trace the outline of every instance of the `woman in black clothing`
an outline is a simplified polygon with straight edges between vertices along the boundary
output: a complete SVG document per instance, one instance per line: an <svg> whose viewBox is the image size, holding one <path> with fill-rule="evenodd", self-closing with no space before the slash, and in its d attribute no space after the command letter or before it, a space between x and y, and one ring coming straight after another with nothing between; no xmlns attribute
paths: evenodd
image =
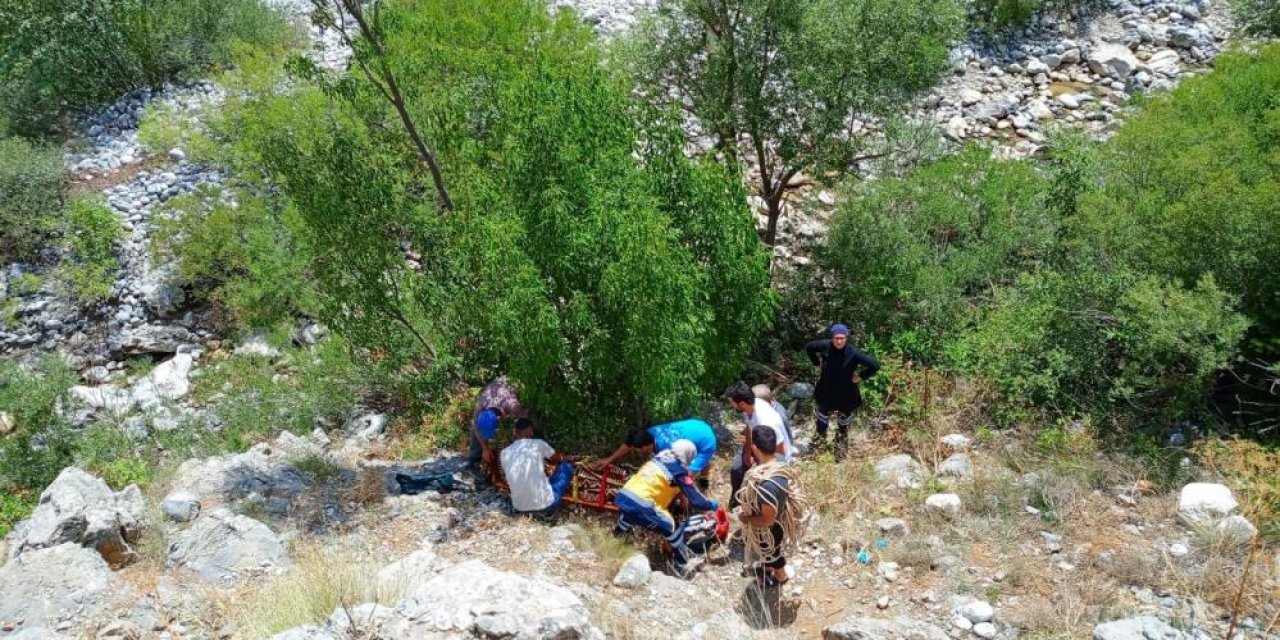
<svg viewBox="0 0 1280 640"><path fill-rule="evenodd" d="M812 363L821 369L815 392L817 407L817 445L825 444L830 419L833 412L838 414L836 441L837 450L842 451L847 439L847 433L852 415L863 403L859 387L860 382L873 376L880 369L880 364L875 358L848 344L849 330L844 324L837 324L832 327L830 339L812 341L806 345L806 351Z"/></svg>

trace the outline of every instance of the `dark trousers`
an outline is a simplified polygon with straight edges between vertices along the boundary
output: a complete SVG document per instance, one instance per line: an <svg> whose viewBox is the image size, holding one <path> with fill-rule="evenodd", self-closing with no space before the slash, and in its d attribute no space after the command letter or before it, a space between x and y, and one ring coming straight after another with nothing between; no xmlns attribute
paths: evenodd
<svg viewBox="0 0 1280 640"><path fill-rule="evenodd" d="M829 407L819 403L817 407L816 420L816 431L820 443L826 440L831 414L838 414L837 425L836 442L841 445L847 441L848 430L852 416L857 408Z"/></svg>
<svg viewBox="0 0 1280 640"><path fill-rule="evenodd" d="M736 496L743 483L747 469L742 463L742 455L740 451L738 454L733 457L730 470L731 490L729 505L729 510L732 511L738 504Z"/></svg>
<svg viewBox="0 0 1280 640"><path fill-rule="evenodd" d="M779 569L785 567L786 563L786 559L781 552L781 546L784 540L785 532L783 528L780 524L775 522L769 529L773 544L776 556L764 559L764 565L769 568L774 569Z"/></svg>

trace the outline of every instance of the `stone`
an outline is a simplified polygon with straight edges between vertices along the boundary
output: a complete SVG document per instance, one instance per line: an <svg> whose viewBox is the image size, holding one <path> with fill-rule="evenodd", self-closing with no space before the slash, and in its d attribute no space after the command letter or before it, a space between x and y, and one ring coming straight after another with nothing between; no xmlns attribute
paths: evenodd
<svg viewBox="0 0 1280 640"><path fill-rule="evenodd" d="M73 626L73 622L92 617L108 608L115 597L128 598L132 591L117 579L101 556L93 550L71 542L31 551L12 560L0 568L0 621L23 620L24 626L33 629L44 627L63 631ZM37 634L29 637L37 638L50 636Z"/></svg>
<svg viewBox="0 0 1280 640"><path fill-rule="evenodd" d="M279 350L269 344L265 335L260 333L255 333L243 342L233 350L233 355L242 357L259 358L270 360L274 360L280 357L281 353Z"/></svg>
<svg viewBox="0 0 1280 640"><path fill-rule="evenodd" d="M268 526L254 519L233 513L225 507L218 507L195 521L192 526L174 536L168 551L168 561L173 566L185 568L214 583L227 584L264 573L277 573L292 566L281 540Z"/></svg>
<svg viewBox="0 0 1280 640"><path fill-rule="evenodd" d="M974 600L959 607L957 613L976 624L981 623L989 622L993 620L995 616L995 611L991 604L982 600Z"/></svg>
<svg viewBox="0 0 1280 640"><path fill-rule="evenodd" d="M959 496L953 493L944 493L942 494L933 494L926 499L925 504L929 509L947 514L956 514L961 510L962 504Z"/></svg>
<svg viewBox="0 0 1280 640"><path fill-rule="evenodd" d="M196 342L196 337L184 328L177 326L145 325L125 330L120 336L111 342L111 350L128 355L159 354L171 354L176 353L181 345Z"/></svg>
<svg viewBox="0 0 1280 640"><path fill-rule="evenodd" d="M176 522L190 522L198 516L201 507L198 497L183 491L178 491L169 494L161 501L160 506L163 513Z"/></svg>
<svg viewBox="0 0 1280 640"><path fill-rule="evenodd" d="M980 102L983 98L982 93L973 89L962 89L959 95L962 106L971 106Z"/></svg>
<svg viewBox="0 0 1280 640"><path fill-rule="evenodd" d="M1224 537L1234 542L1239 543L1249 542L1257 533L1257 528L1247 519L1243 516L1239 515L1233 515L1222 519L1214 524L1215 529Z"/></svg>
<svg viewBox="0 0 1280 640"><path fill-rule="evenodd" d="M804 400L809 398L813 395L814 389L813 384L798 382L787 385L787 394L797 400Z"/></svg>
<svg viewBox="0 0 1280 640"><path fill-rule="evenodd" d="M1070 93L1064 93L1057 96L1057 100L1060 104L1069 109L1078 109L1081 103L1079 95Z"/></svg>
<svg viewBox="0 0 1280 640"><path fill-rule="evenodd" d="M0 412L0 437L10 436L16 429L16 420L12 414L7 412Z"/></svg>
<svg viewBox="0 0 1280 640"><path fill-rule="evenodd" d="M169 150L168 155L172 161L181 163L186 160L186 153L181 149L176 147Z"/></svg>
<svg viewBox="0 0 1280 640"><path fill-rule="evenodd" d="M890 598L887 596L881 596L877 601L876 605L878 609L884 610L889 608L890 604Z"/></svg>
<svg viewBox="0 0 1280 640"><path fill-rule="evenodd" d="M1169 552L1172 556L1179 557L1188 555L1190 553L1190 549L1188 545L1184 543L1172 543L1169 548Z"/></svg>
<svg viewBox="0 0 1280 640"><path fill-rule="evenodd" d="M168 266L157 269L151 269L148 265L144 264L143 272L137 286L143 301L150 310L162 319L168 317L179 311L185 300L185 294L182 288L171 283L176 279L176 268Z"/></svg>
<svg viewBox="0 0 1280 640"><path fill-rule="evenodd" d="M144 409L155 407L167 400L175 400L186 396L190 389L189 377L194 361L191 355L186 353L178 353L173 358L158 365L132 387L130 394L133 403Z"/></svg>
<svg viewBox="0 0 1280 640"><path fill-rule="evenodd" d="M324 455L323 448L313 440L305 439L288 432L282 432L275 441L259 443L242 453L187 460L180 465L171 482L173 490L183 490L202 500L226 501L240 499L250 494L256 494L263 497L282 497L290 501L308 488L308 479L294 468L294 460Z"/></svg>
<svg viewBox="0 0 1280 640"><path fill-rule="evenodd" d="M1180 57L1176 51L1166 49L1153 54L1145 63L1146 69L1154 73L1160 73L1166 75L1177 75L1180 71Z"/></svg>
<svg viewBox="0 0 1280 640"><path fill-rule="evenodd" d="M1190 483L1183 487L1178 501L1178 515L1187 524L1201 524L1230 515L1238 508L1238 504L1229 488L1223 485L1214 483Z"/></svg>
<svg viewBox="0 0 1280 640"><path fill-rule="evenodd" d="M963 451L968 449L971 443L970 438L962 434L956 433L944 435L940 439L940 443L948 447L954 451Z"/></svg>
<svg viewBox="0 0 1280 640"><path fill-rule="evenodd" d="M968 124L962 116L956 115L949 119L943 128L943 134L950 139L957 141L963 140L967 136Z"/></svg>
<svg viewBox="0 0 1280 640"><path fill-rule="evenodd" d="M888 619L853 617L826 628L822 633L822 640L949 640L948 633L933 624L902 617Z"/></svg>
<svg viewBox="0 0 1280 640"><path fill-rule="evenodd" d="M962 452L958 452L951 455L939 465L938 470L939 475L958 478L967 478L972 476L972 465L968 455Z"/></svg>
<svg viewBox="0 0 1280 640"><path fill-rule="evenodd" d="M524 640L554 640L574 638L603 640L603 634L590 623L588 611L580 599L564 587L497 570L478 560L471 560L451 567L406 594L397 604L393 613L383 622L379 637L385 640L439 640L466 637L518 638Z"/></svg>
<svg viewBox="0 0 1280 640"><path fill-rule="evenodd" d="M992 623L988 622L976 623L972 630L975 635L985 639L991 639L996 637L998 632L997 627Z"/></svg>
<svg viewBox="0 0 1280 640"><path fill-rule="evenodd" d="M950 623L955 627L964 631L969 631L973 629L974 623L967 618L961 615L955 615Z"/></svg>
<svg viewBox="0 0 1280 640"><path fill-rule="evenodd" d="M1088 65L1091 71L1101 76L1123 81L1127 79L1138 67L1138 60L1127 47L1117 44L1103 44L1092 49L1089 54Z"/></svg>
<svg viewBox="0 0 1280 640"><path fill-rule="evenodd" d="M880 518L876 523L878 529L882 534L897 537L904 537L909 533L910 529L906 521L899 518Z"/></svg>
<svg viewBox="0 0 1280 640"><path fill-rule="evenodd" d="M1160 619L1150 616L1139 616L1130 618L1102 623L1095 626L1092 636L1094 640L1188 640L1187 636Z"/></svg>
<svg viewBox="0 0 1280 640"><path fill-rule="evenodd" d="M894 582L897 580L898 576L899 565L894 562L882 562L877 565L876 570L877 575L883 578L888 582Z"/></svg>
<svg viewBox="0 0 1280 640"><path fill-rule="evenodd" d="M409 591L420 587L449 565L428 547L414 551L405 557L382 568L375 576L377 591L383 598L394 594L396 599Z"/></svg>
<svg viewBox="0 0 1280 640"><path fill-rule="evenodd" d="M652 572L648 558L643 554L634 554L625 561L613 579L612 585L626 589L635 589L647 583Z"/></svg>
<svg viewBox="0 0 1280 640"><path fill-rule="evenodd" d="M34 550L71 543L95 549L108 564L119 566L126 564L136 557L130 544L138 540L145 526L145 503L138 486L132 485L119 492L113 492L104 481L76 467L67 467L44 491L30 517L15 529L15 541L12 552L15 557Z"/></svg>
<svg viewBox="0 0 1280 640"><path fill-rule="evenodd" d="M388 415L384 413L364 413L348 419L342 428L343 433L360 441L371 442L379 438L383 433L389 421Z"/></svg>
<svg viewBox="0 0 1280 640"><path fill-rule="evenodd" d="M1041 63L1051 71L1059 68L1063 62L1063 58L1061 55L1054 53L1044 55L1040 59Z"/></svg>
<svg viewBox="0 0 1280 640"><path fill-rule="evenodd" d="M885 482L891 482L900 488L917 488L922 486L922 479L924 475L924 469L922 465L908 454L895 454L881 459L875 463L875 472L878 480Z"/></svg>
<svg viewBox="0 0 1280 640"><path fill-rule="evenodd" d="M131 394L127 391L113 386L108 385L99 387L73 386L68 390L69 394L91 409L102 410L115 415L124 415L133 405Z"/></svg>
<svg viewBox="0 0 1280 640"><path fill-rule="evenodd" d="M1039 121L1048 120L1054 117L1053 111L1042 100L1036 100L1027 105L1027 112L1034 118Z"/></svg>
<svg viewBox="0 0 1280 640"><path fill-rule="evenodd" d="M1043 73L1047 74L1051 70L1056 67L1051 67L1046 63L1037 59L1032 59L1027 65L1025 70L1028 75L1035 75Z"/></svg>

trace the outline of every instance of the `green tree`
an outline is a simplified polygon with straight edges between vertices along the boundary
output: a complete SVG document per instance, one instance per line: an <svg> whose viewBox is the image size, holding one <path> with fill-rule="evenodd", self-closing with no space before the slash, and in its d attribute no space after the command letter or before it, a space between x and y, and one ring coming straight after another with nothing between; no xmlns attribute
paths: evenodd
<svg viewBox="0 0 1280 640"><path fill-rule="evenodd" d="M296 63L320 86L285 96L265 96L234 113L226 127L240 134L245 163L263 170L286 198L314 255L312 265L326 321L356 344L420 375L453 377L495 367L515 378L561 436L598 440L619 423L673 415L692 409L706 385L722 383L771 316L766 252L755 237L744 191L728 170L685 158L683 137L666 116L636 113L627 80L607 68L589 30L567 13L552 15L537 1L405 0L385 3L366 16L381 45L357 41L356 56L368 56L350 73L332 79ZM437 158L453 207L445 207L405 122L406 116ZM395 77L404 105L387 99L387 77Z"/></svg>
<svg viewBox="0 0 1280 640"><path fill-rule="evenodd" d="M833 0L664 0L627 57L652 100L689 108L731 163L752 162L759 171L754 186L769 207L765 242L773 244L788 192L799 185L802 170L817 176L854 170L860 161L887 153L872 144L862 131L865 119L891 115L920 91L932 86L945 65L948 44L961 33L964 11L955 0L870 0L862 3Z"/></svg>

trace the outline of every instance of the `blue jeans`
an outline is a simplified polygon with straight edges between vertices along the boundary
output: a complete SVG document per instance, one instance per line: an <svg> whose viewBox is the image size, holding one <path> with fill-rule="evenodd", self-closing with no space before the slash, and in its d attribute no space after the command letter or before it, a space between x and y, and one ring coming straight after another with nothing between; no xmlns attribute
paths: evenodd
<svg viewBox="0 0 1280 640"><path fill-rule="evenodd" d="M617 530L624 533L636 525L660 533L676 552L676 564L681 565L693 555L684 543L684 521L677 525L669 512L658 508L651 502L637 500L626 493L619 493L615 501L620 511Z"/></svg>
<svg viewBox="0 0 1280 640"><path fill-rule="evenodd" d="M546 508L538 511L522 512L541 517L550 517L555 515L561 507L563 497L570 487L575 471L574 465L566 460L559 463L549 479L554 497L552 504Z"/></svg>

